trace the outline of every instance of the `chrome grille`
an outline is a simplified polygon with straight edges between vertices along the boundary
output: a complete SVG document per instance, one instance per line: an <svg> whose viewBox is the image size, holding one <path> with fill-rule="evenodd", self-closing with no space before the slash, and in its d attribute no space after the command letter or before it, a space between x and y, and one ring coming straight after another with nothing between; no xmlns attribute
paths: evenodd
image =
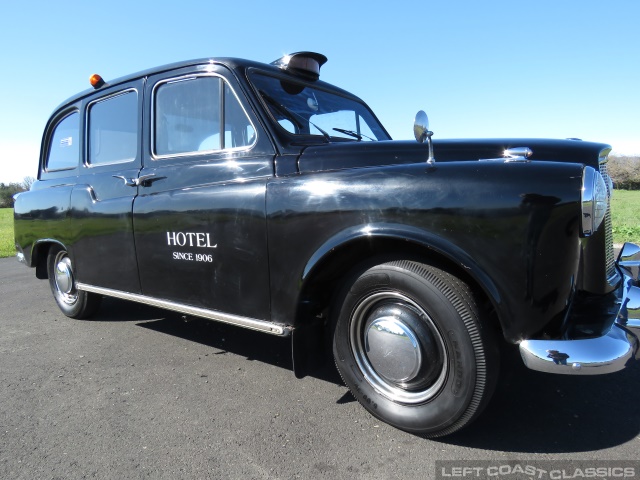
<svg viewBox="0 0 640 480"><path fill-rule="evenodd" d="M611 216L611 206L609 202L604 221L605 235L606 272L608 280L616 276L615 262ZM600 158L599 170L605 181L610 198L612 193L610 189L611 183L607 170L607 156Z"/></svg>

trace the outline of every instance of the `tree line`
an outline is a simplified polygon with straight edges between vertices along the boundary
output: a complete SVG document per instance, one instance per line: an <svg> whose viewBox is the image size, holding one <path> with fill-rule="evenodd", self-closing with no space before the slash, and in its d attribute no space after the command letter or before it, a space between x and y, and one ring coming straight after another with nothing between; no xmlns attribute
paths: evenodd
<svg viewBox="0 0 640 480"><path fill-rule="evenodd" d="M624 190L640 190L640 157L634 156L611 156L607 166L607 170L614 183L614 188Z"/></svg>
<svg viewBox="0 0 640 480"><path fill-rule="evenodd" d="M616 189L629 190L640 190L640 157L636 156L610 156L607 169ZM21 183L0 183L0 208L12 208L14 203L13 196L17 193L29 190L35 179L32 177L25 177Z"/></svg>
<svg viewBox="0 0 640 480"><path fill-rule="evenodd" d="M13 208L14 202L13 196L17 193L29 190L31 186L35 180L33 177L25 177L21 183L10 183L6 184L0 182L0 208Z"/></svg>

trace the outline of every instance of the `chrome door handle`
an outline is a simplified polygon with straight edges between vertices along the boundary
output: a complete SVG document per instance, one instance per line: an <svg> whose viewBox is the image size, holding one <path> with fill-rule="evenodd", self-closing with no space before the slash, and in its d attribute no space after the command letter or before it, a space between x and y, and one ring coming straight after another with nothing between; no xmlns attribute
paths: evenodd
<svg viewBox="0 0 640 480"><path fill-rule="evenodd" d="M157 176L154 174L145 174L147 175L142 175L135 179L138 186L147 186L151 184L153 182L164 178L166 178L161 176Z"/></svg>
<svg viewBox="0 0 640 480"><path fill-rule="evenodd" d="M137 180L137 179L128 178L124 176L120 175L112 175L113 178L118 178L123 180L125 186L131 186L133 187L138 185Z"/></svg>

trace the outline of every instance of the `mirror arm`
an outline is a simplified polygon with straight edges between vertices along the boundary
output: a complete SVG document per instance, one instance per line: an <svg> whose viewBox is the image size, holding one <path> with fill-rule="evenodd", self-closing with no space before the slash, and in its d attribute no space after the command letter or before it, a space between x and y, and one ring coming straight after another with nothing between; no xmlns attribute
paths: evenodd
<svg viewBox="0 0 640 480"><path fill-rule="evenodd" d="M424 143L426 139L428 146L428 155L427 164L431 165L435 164L435 160L433 152L433 147L432 140L433 132L429 130L429 123L427 114L424 111L420 110L416 115L414 122L414 135L418 143Z"/></svg>
<svg viewBox="0 0 640 480"><path fill-rule="evenodd" d="M427 164L431 165L435 163L435 160L433 152L433 145L432 141L433 131L426 130L425 134L427 138L428 148L428 155Z"/></svg>

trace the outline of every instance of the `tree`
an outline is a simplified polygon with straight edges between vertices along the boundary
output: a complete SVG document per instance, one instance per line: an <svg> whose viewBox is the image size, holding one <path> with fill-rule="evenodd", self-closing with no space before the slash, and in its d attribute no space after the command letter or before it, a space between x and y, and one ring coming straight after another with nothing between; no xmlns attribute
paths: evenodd
<svg viewBox="0 0 640 480"><path fill-rule="evenodd" d="M640 157L622 156L611 156L607 165L607 170L613 182L616 189L629 190L635 190L640 189Z"/></svg>
<svg viewBox="0 0 640 480"><path fill-rule="evenodd" d="M25 176L22 183L21 185L22 187L25 191L31 190L30 189L32 185L35 181L36 180L34 177L30 176Z"/></svg>
<svg viewBox="0 0 640 480"><path fill-rule="evenodd" d="M14 195L25 190L22 185L17 183L10 183L8 184L0 183L0 208L13 208L14 204L13 194Z"/></svg>

